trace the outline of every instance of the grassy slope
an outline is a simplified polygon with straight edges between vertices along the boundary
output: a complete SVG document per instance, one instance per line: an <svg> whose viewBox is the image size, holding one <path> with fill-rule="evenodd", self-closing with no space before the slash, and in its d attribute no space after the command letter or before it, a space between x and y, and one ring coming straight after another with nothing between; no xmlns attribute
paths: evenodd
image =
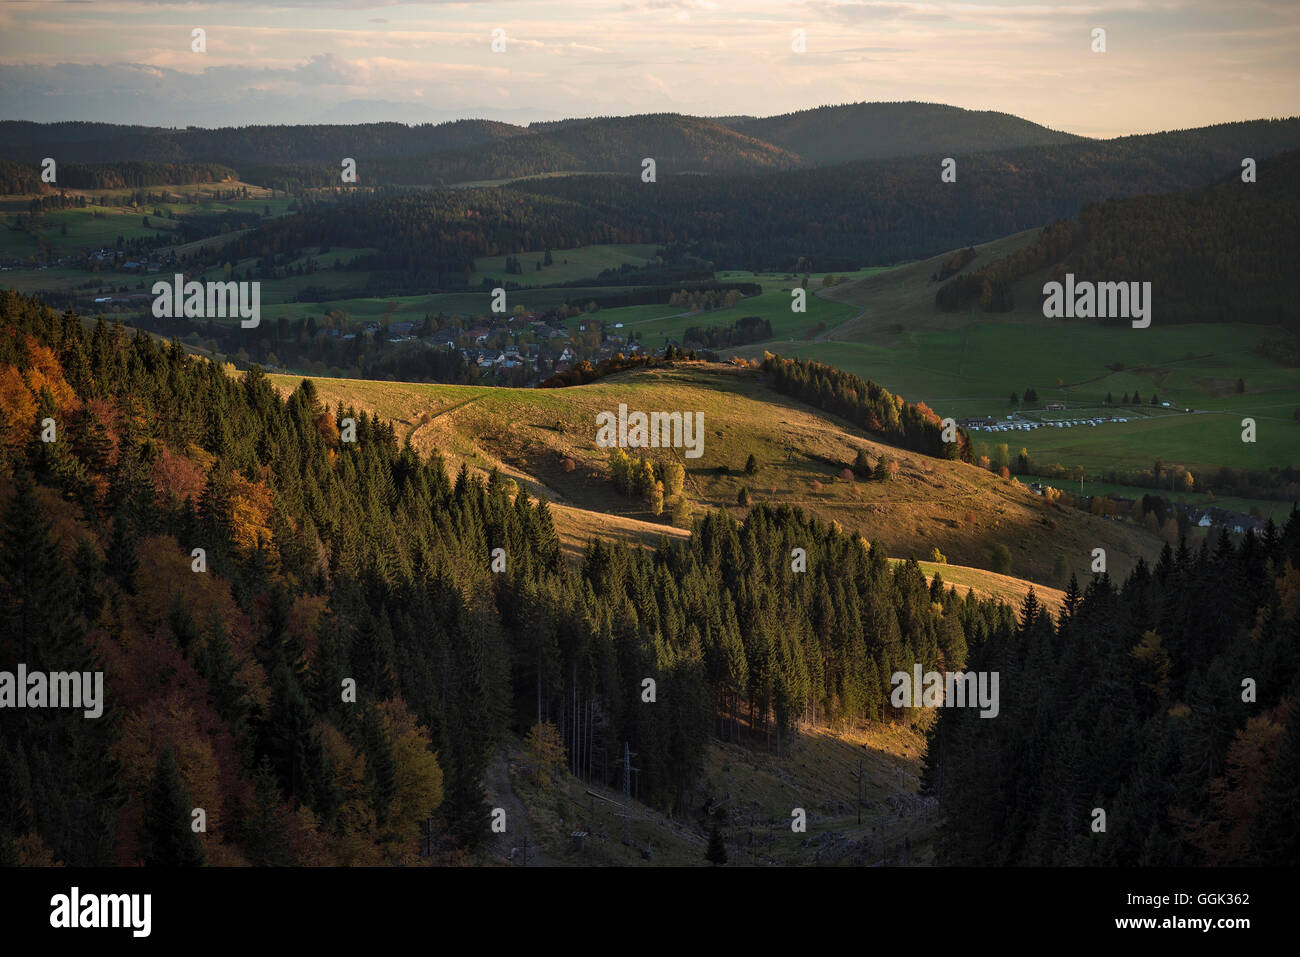
<svg viewBox="0 0 1300 957"><path fill-rule="evenodd" d="M699 363L668 370L642 370L563 390L524 390L329 379L316 380L322 398L332 406L340 401L396 421L420 452L441 451L453 472L464 461L477 470L499 467L534 492L597 517L556 516L572 547L591 529L642 541L673 532L665 517L655 518L641 503L617 493L609 481L606 452L594 446L595 414L626 402L631 410L703 411L706 444L701 459L685 460L688 496L696 507L725 507L739 517L744 511L734 504L742 484L750 489L755 501L796 505L818 517L882 542L891 556L926 558L936 545L952 564L986 568L994 544L1005 543L1013 553L1012 575L1050 584L1055 555L1062 554L1082 575L1093 547L1106 547L1113 573L1124 574L1138 556L1153 557L1160 543L1146 532L1071 510L1051 509L1026 489L971 466L937 460L876 443L860 430L771 391L755 372ZM860 446L874 459L886 454L900 461L900 475L893 482L845 482L823 458L850 462ZM996 594L988 583L959 582L953 569L941 569L944 579ZM744 476L740 471L749 453L761 464L757 476ZM297 378L276 376L281 387L293 388ZM571 472L562 467L566 457L577 464ZM651 456L675 454L669 450L649 450Z"/></svg>

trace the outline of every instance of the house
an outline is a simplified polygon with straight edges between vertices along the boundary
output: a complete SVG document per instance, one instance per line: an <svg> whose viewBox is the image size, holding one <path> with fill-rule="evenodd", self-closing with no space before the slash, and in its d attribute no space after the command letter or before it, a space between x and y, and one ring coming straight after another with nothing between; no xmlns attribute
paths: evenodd
<svg viewBox="0 0 1300 957"><path fill-rule="evenodd" d="M1048 411L1064 411L1066 407L1063 402L1055 402L1053 403L1049 403L1044 407Z"/></svg>

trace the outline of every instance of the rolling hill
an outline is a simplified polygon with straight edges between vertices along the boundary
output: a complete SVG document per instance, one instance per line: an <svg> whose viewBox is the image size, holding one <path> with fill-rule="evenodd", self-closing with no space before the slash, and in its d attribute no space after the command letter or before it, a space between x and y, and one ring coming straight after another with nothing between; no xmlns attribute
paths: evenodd
<svg viewBox="0 0 1300 957"><path fill-rule="evenodd" d="M556 506L556 527L569 550L580 548L595 529L604 537L643 542L685 534L638 501L620 494L610 481L607 453L593 444L595 413L627 403L630 409L703 410L706 436L702 458L685 460L687 496L695 510L724 508L739 516L746 510L735 504L741 487L749 488L756 503L794 506L883 544L891 557L927 559L935 547L952 563L973 567L951 578L961 589L1011 599L1026 587L986 571L994 544L1006 544L1013 552L1013 576L1059 588L1052 569L1058 553L1084 578L1092 547L1106 547L1112 575L1126 573L1140 556L1152 560L1161 544L1153 535L1071 509L1051 508L1029 490L976 467L901 450L875 441L859 429L775 392L752 370L707 363L683 363L674 368L627 372L581 387L539 390L329 379L313 379L322 401L371 412L394 422L418 452L440 451L452 473L463 463L483 474L496 467L534 495L543 495ZM899 462L898 477L888 482L846 481L839 473L861 447L873 461L885 456ZM297 387L300 376L272 376L282 392ZM742 474L742 467L751 453L760 465L756 476ZM642 454L666 459L673 451L649 449ZM1045 598L1054 605L1060 593L1048 593Z"/></svg>
<svg viewBox="0 0 1300 957"><path fill-rule="evenodd" d="M1085 138L1053 130L1012 115L993 111L975 111L934 103L906 102L865 102L816 108L763 118L742 117L725 122L740 132L787 149L820 166L855 160L892 158L911 155L943 153L954 154L1079 142Z"/></svg>
<svg viewBox="0 0 1300 957"><path fill-rule="evenodd" d="M420 183L495 180L566 171L614 171L640 173L643 158L655 158L658 173L763 171L795 168L808 164L796 153L710 120L677 114L650 114L641 116L615 117L562 126L525 137L517 137L429 156L418 164L390 164L380 173L395 182Z"/></svg>
<svg viewBox="0 0 1300 957"><path fill-rule="evenodd" d="M438 172L452 178L480 173L506 174L515 159L517 174L576 161L596 170L621 163L621 175L576 175L522 180L497 189L433 190L340 203L315 202L301 213L266 224L240 240L234 254L245 258L323 243L381 251L369 264L410 282L450 290L471 283L474 258L598 244L675 242L716 269L787 269L837 271L930 257L946 250L992 240L1078 214L1083 206L1116 197L1198 188L1239 168L1242 155L1262 158L1300 146L1300 120L1256 121L1101 142L1091 141L972 154L959 158L957 182L940 182L940 156L866 160L815 169L787 169L765 174L673 175L691 169L733 167L741 159L779 166L797 161L789 154L705 121L663 116L587 124L498 144L502 163L485 169L477 152L450 159L411 161L411 175L427 181ZM659 178L652 189L638 176L642 156L657 158ZM639 124L643 127L633 146L614 133ZM537 144L549 144L557 151L549 158L529 155Z"/></svg>
<svg viewBox="0 0 1300 957"><path fill-rule="evenodd" d="M1033 310L1042 308L1042 272L1048 280L1061 281L1067 272L1084 281L1128 281L1138 278L1151 283L1153 300L1158 297L1161 323L1238 320L1300 327L1300 279L1294 270L1300 231L1300 150L1291 150L1259 162L1249 182L1237 171L1207 188L1114 200L1086 207L1074 221L1043 230L1031 245L981 264L948 281L936 292L936 304L953 312L977 302L986 313L1012 312L1019 302Z"/></svg>

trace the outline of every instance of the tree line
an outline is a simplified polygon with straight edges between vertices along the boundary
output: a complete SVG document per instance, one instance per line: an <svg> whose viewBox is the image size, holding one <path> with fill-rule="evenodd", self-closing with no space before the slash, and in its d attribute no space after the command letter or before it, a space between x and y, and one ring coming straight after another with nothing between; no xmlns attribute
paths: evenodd
<svg viewBox="0 0 1300 957"><path fill-rule="evenodd" d="M771 379L776 389L822 410L839 416L895 445L937 457L971 461L970 437L960 429L954 430L955 442L943 441L944 430L939 417L923 403L909 403L873 382L816 361L795 358L787 359L765 352L761 368Z"/></svg>
<svg viewBox="0 0 1300 957"><path fill-rule="evenodd" d="M105 164L60 163L55 167L56 181L53 185L42 181L42 165L0 160L0 194L47 193L59 188L96 189L139 188L162 185L185 185L220 182L236 179L235 169L209 162L160 163L137 160Z"/></svg>

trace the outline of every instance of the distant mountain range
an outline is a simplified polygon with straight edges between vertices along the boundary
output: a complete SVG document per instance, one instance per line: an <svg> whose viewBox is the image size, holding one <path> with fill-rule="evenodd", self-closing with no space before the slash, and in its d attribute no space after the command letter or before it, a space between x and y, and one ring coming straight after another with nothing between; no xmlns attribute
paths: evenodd
<svg viewBox="0 0 1300 957"><path fill-rule="evenodd" d="M642 158L653 157L662 172L760 172L938 152L956 153L1069 143L1082 139L1003 113L971 111L937 104L906 102L828 106L780 116L704 118L669 113L619 117L579 118L521 126L488 120L464 120L414 126L392 123L175 129L82 122L43 124L21 121L0 122L0 159L37 163L48 155L67 163L113 163L126 161L219 163L235 167L318 166L336 170L344 156L357 159L371 183L431 184L501 179L565 171L639 171Z"/></svg>

